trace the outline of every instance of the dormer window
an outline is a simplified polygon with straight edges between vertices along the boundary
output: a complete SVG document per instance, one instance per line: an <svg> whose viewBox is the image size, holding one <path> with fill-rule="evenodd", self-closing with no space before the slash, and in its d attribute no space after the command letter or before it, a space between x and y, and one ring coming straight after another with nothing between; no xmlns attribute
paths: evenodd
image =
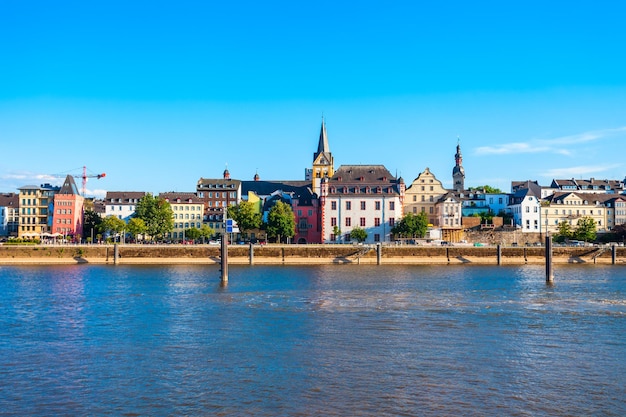
<svg viewBox="0 0 626 417"><path fill-rule="evenodd" d="M359 179L359 181L363 182L364 181L364 177L362 176L360 176Z"/></svg>
<svg viewBox="0 0 626 417"><path fill-rule="evenodd" d="M340 183L342 181L342 177L340 176L338 176L337 179Z"/></svg>

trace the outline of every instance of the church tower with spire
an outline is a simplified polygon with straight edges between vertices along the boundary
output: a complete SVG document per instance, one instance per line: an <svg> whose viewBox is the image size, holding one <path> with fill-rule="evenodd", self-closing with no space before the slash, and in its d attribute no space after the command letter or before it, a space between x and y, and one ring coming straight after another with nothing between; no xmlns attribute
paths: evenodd
<svg viewBox="0 0 626 417"><path fill-rule="evenodd" d="M464 191L464 185L465 173L464 169L462 165L462 156L460 146L460 138L457 143L455 158L456 163L454 168L452 172L453 182L453 187L456 192L461 193Z"/></svg>
<svg viewBox="0 0 626 417"><path fill-rule="evenodd" d="M317 151L313 154L312 175L312 189L319 197L320 191L320 186L322 178L331 178L334 174L334 162L332 154L329 149L328 140L324 118L322 118L322 122Z"/></svg>

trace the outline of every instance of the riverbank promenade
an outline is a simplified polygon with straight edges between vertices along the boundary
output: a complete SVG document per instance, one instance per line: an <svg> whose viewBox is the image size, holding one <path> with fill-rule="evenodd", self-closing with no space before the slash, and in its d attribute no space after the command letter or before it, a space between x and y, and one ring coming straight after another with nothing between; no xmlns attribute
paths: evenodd
<svg viewBox="0 0 626 417"><path fill-rule="evenodd" d="M506 264L542 264L546 261L544 247L473 246L469 245L444 247L412 245L270 245L228 245L228 262L233 265L252 264L281 265L330 264L443 264L491 265ZM112 245L0 245L0 265L19 264L220 264L220 248L215 245L149 245L120 244ZM553 262L557 264L605 264L626 265L626 247L591 246L587 247L553 247Z"/></svg>

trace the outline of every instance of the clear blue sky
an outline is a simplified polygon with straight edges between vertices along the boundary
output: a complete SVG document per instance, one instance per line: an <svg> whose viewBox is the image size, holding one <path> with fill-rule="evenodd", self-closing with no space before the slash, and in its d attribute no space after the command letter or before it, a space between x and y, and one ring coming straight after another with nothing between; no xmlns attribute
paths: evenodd
<svg viewBox="0 0 626 417"><path fill-rule="evenodd" d="M511 180L538 180L547 186L552 178L622 178L626 177L626 129L626 3L618 1L572 2L364 1L360 2L156 1L50 1L0 0L0 192L16 191L19 186L47 181L45 175L78 174L84 164L92 174L106 172L107 178L88 182L89 193L102 196L104 191L194 191L199 177L220 177L226 165L234 178L252 179L257 170L262 179L302 179L316 149L322 113L326 119L330 145L336 164L384 164L391 172L401 174L409 184L427 166L449 188L457 138L461 140L467 186L490 185L509 190Z"/></svg>

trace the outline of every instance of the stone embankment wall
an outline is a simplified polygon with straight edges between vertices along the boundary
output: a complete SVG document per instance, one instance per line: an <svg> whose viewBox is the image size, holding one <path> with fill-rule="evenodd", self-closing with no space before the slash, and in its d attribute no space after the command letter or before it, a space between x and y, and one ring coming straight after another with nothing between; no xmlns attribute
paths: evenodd
<svg viewBox="0 0 626 417"><path fill-rule="evenodd" d="M230 264L362 264L378 264L378 254L376 246L347 245L276 245L254 246L252 260L250 256L250 247L246 245L230 245L228 251ZM479 247L467 246L422 246L402 245L400 246L382 246L380 257L381 264L450 264L454 263L473 264L498 264L498 246ZM45 245L31 246L6 246L0 246L0 264L34 264L77 263L113 264L115 251L113 245L49 246ZM160 263L164 264L193 263L215 264L220 262L220 247L205 245L118 245L119 264L141 264ZM554 263L612 263L612 249L608 247L553 247ZM502 246L500 252L500 264L544 263L544 247L510 247ZM626 247L616 247L616 264L626 264Z"/></svg>

